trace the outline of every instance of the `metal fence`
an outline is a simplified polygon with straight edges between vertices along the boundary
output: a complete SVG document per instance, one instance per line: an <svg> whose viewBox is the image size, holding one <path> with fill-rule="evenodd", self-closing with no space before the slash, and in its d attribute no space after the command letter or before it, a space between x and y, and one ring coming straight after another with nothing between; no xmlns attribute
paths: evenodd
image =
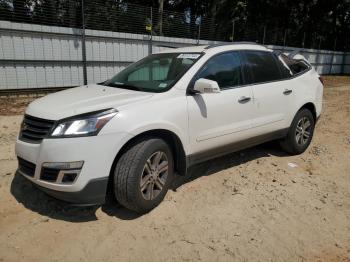
<svg viewBox="0 0 350 262"><path fill-rule="evenodd" d="M206 45L220 42L183 38L154 36L151 43L149 35L86 29L84 38L82 38L82 29L62 27L0 21L0 90L43 88L77 86L86 83L96 83L108 79L131 63L148 55L150 51L157 52L165 49L169 46L177 47L201 44ZM307 49L300 49L301 53L311 62L319 73L326 74L350 73L350 53L323 50ZM273 49L289 52L297 48L278 46L267 46Z"/></svg>
<svg viewBox="0 0 350 262"><path fill-rule="evenodd" d="M271 48L285 51L296 50L288 44L298 39L286 31L280 30L269 30L267 26L263 24L255 29L242 30L238 22L232 22L232 30L229 35L222 36L221 30L216 30L218 26L208 17L192 17L188 14L165 11L161 14L153 8L127 4L121 4L117 1L85 1L86 7L83 1L32 1L41 6L24 6L25 1L12 1L13 5L4 6L4 1L0 1L0 48L0 90L78 86L85 83L95 83L109 78L131 63L151 53L170 47L176 47L203 44L224 43L217 40L246 40L258 42L267 45ZM335 74L350 73L350 54L342 51L333 51L334 47L329 50L322 50L322 41L315 45L316 49L307 48L308 36L304 35L298 46L302 54L313 64L320 74Z"/></svg>

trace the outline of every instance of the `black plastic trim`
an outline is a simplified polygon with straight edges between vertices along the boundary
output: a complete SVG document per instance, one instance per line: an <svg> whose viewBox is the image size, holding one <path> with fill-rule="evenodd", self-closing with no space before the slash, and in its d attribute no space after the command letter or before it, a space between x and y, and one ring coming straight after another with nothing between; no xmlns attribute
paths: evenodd
<svg viewBox="0 0 350 262"><path fill-rule="evenodd" d="M21 124L19 136L19 140L29 143L34 144L40 144L44 138L46 138L52 132L55 125L56 121L47 119L39 118L31 115L25 114L23 120ZM24 126L29 126L25 128L24 127Z"/></svg>
<svg viewBox="0 0 350 262"><path fill-rule="evenodd" d="M104 204L106 196L108 180L108 177L99 178L90 180L86 186L82 190L75 192L71 192L59 191L40 186L36 184L31 181L34 185L47 194L55 198L63 201L68 202L74 205L97 205Z"/></svg>
<svg viewBox="0 0 350 262"><path fill-rule="evenodd" d="M273 140L282 138L286 136L288 132L288 128L283 129L262 135L254 137L241 141L229 144L212 149L205 151L200 152L187 156L186 160L188 167L205 161L211 159L215 158L231 153L255 146L259 144Z"/></svg>

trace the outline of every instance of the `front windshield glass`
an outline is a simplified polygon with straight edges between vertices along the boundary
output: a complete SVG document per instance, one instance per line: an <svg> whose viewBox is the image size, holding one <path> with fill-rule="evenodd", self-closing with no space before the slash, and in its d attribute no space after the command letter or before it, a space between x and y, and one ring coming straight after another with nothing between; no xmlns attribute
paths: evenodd
<svg viewBox="0 0 350 262"><path fill-rule="evenodd" d="M163 92L170 89L184 74L199 58L201 54L199 53L164 53L160 54L153 54L131 65L120 72L109 80L105 81L102 85L148 92Z"/></svg>

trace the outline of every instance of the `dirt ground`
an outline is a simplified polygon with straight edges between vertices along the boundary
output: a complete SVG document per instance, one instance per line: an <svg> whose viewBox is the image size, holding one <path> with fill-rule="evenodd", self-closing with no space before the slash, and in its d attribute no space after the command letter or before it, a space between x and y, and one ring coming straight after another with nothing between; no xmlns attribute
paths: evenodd
<svg viewBox="0 0 350 262"><path fill-rule="evenodd" d="M324 111L316 129L314 139L307 152L298 156L288 156L274 143L269 143L210 161L192 168L187 180L178 178L173 190L169 191L164 202L148 214L139 216L111 203L98 207L85 208L68 206L45 195L20 176L14 175L17 165L14 153L14 145L22 116L23 108L32 98L0 98L0 177L0 261L200 261L350 261L350 78L342 77L326 79L327 86L324 97Z"/></svg>

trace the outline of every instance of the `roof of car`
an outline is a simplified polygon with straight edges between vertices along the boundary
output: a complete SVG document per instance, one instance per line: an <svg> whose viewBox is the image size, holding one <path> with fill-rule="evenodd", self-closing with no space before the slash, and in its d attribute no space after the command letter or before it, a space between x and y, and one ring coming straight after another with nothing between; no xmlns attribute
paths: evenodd
<svg viewBox="0 0 350 262"><path fill-rule="evenodd" d="M208 45L204 45L192 46L176 48L168 48L164 50L163 50L159 53L200 53L204 52L205 53L209 53L213 52L214 53L233 50L243 50L241 49L250 50L254 50L271 51L271 50L262 45L254 43L244 42L234 42L230 43L220 44Z"/></svg>

